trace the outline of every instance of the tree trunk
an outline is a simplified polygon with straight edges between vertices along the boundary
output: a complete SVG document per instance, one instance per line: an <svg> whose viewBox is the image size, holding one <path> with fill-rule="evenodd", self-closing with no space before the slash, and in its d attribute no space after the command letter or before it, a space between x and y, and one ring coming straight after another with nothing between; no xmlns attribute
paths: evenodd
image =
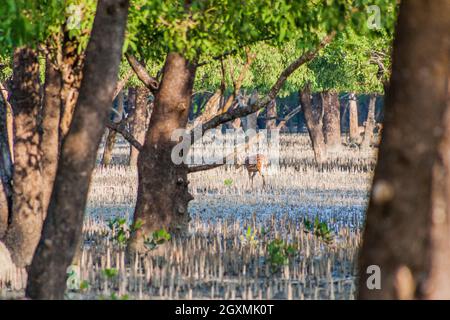
<svg viewBox="0 0 450 320"><path fill-rule="evenodd" d="M136 89L135 108L132 121L130 124L131 126L131 132L135 139L139 141L143 145L145 140L146 128L148 122L147 113L147 106L148 102L149 90L145 87L139 87ZM129 165L134 167L137 166L138 157L139 151L134 147L130 145L130 154Z"/></svg>
<svg viewBox="0 0 450 320"><path fill-rule="evenodd" d="M102 160L102 164L107 167L110 163L112 159L112 154L115 143L116 137L116 131L110 130L108 130L108 134L106 139ZM113 121L114 123L118 123L122 120L123 112L123 91L122 92L121 90L117 96L117 100L118 106L116 111L114 114Z"/></svg>
<svg viewBox="0 0 450 320"><path fill-rule="evenodd" d="M311 95L308 85L299 94L302 107L309 135L311 139L313 149L315 157L315 159L319 166L323 164L326 160L327 156L327 150L324 138L322 127L322 118L320 114L318 114L317 110L313 110L311 99Z"/></svg>
<svg viewBox="0 0 450 320"><path fill-rule="evenodd" d="M186 229L189 219L187 208L188 203L192 198L188 191L187 168L186 164L176 165L171 157L173 147L178 144L178 141L171 141L173 130L180 128L186 128L196 67L179 54L175 53L169 53L166 59L162 81L155 98L155 106L142 150L138 157L138 173L139 179L137 201L134 216L134 222L140 221L144 223L143 227L132 236L129 248L129 252L145 252L144 237L150 236L153 231L163 228L172 232L181 232Z"/></svg>
<svg viewBox="0 0 450 320"><path fill-rule="evenodd" d="M24 47L14 51L12 102L14 110L14 126L16 131L15 135L13 184L14 190L12 200L12 219L5 236L4 243L10 251L13 262L20 268L30 264L41 233L43 215L40 138L38 126L38 117L40 105L40 86L38 54L32 49Z"/></svg>
<svg viewBox="0 0 450 320"><path fill-rule="evenodd" d="M63 45L63 56L62 63L60 67L62 78L62 89L61 94L62 104L63 104L60 122L60 140L62 141L68 133L79 94L79 91L83 75L82 72L85 55L78 54L78 43L75 41L70 39L67 32L64 34Z"/></svg>
<svg viewBox="0 0 450 320"><path fill-rule="evenodd" d="M450 298L450 161L448 151L450 147L450 106L448 102L450 31L450 21L448 17L450 2L446 0L401 1L393 54L393 69L386 101L385 125L367 218L360 257L359 299L371 299ZM366 284L369 276L366 272L369 265L379 265L381 272L381 290L369 290Z"/></svg>
<svg viewBox="0 0 450 320"><path fill-rule="evenodd" d="M274 129L276 128L276 124L277 110L276 100L274 99L271 104L267 107L267 116L268 120L266 122L266 129ZM274 119L271 118L276 118Z"/></svg>
<svg viewBox="0 0 450 320"><path fill-rule="evenodd" d="M2 239L8 227L8 225L12 208L12 186L11 184L13 171L8 139L7 118L7 112L6 107L0 106L0 179L1 177L0 186L0 239Z"/></svg>
<svg viewBox="0 0 450 320"><path fill-rule="evenodd" d="M349 101L349 134L350 142L354 143L358 143L360 140L359 128L358 117L358 110L357 99L355 95L356 94L351 94Z"/></svg>
<svg viewBox="0 0 450 320"><path fill-rule="evenodd" d="M341 144L340 114L340 106L337 92L330 91L326 91L321 94L323 113L323 125L324 137L326 145L329 150L334 150L339 148Z"/></svg>
<svg viewBox="0 0 450 320"><path fill-rule="evenodd" d="M62 80L62 75L54 66L49 57L46 57L46 72L45 77L44 102L42 112L42 140L41 144L42 156L42 176L43 208L44 220L46 214L52 191L57 168L59 152L59 127L62 104L61 100Z"/></svg>
<svg viewBox="0 0 450 320"><path fill-rule="evenodd" d="M85 207L91 175L95 165L96 155L108 116L112 98L116 83L121 56L129 2L124 0L99 0L90 39L86 52L86 59L83 71L84 75L71 126L63 144L53 191L41 240L29 271L26 293L28 297L35 299L60 299L64 297L67 267L71 263L77 246L80 242Z"/></svg>
<svg viewBox="0 0 450 320"><path fill-rule="evenodd" d="M362 146L361 144L362 149L369 149L372 141L373 139L373 135L376 124L375 119L375 112L376 100L377 98L375 94L371 95L370 96L369 105L366 123L365 122L364 135L362 142Z"/></svg>

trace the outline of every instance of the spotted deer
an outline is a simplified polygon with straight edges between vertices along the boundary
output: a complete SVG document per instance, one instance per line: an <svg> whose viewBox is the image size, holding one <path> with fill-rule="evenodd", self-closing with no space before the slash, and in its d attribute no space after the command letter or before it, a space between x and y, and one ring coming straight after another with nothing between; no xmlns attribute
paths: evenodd
<svg viewBox="0 0 450 320"><path fill-rule="evenodd" d="M268 165L268 161L267 157L261 154L255 154L257 155L248 156L246 157L243 165L247 171L248 173L249 178L251 181L252 189L253 187L253 180L255 176L259 173L261 175L263 182L263 187L264 189L266 184L265 181L265 176L267 172Z"/></svg>

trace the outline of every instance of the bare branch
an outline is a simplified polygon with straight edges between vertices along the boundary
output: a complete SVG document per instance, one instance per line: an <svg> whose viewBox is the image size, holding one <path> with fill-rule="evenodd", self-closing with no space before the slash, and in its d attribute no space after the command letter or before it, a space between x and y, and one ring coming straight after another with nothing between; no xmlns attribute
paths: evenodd
<svg viewBox="0 0 450 320"><path fill-rule="evenodd" d="M159 83L154 77L150 76L145 67L142 63L137 60L135 56L132 55L127 53L125 55L127 59L127 60L135 73L141 82L153 93L157 90L159 89Z"/></svg>
<svg viewBox="0 0 450 320"><path fill-rule="evenodd" d="M233 94L228 98L226 102L222 108L222 113L224 113L228 111L228 110L232 105L238 94L246 74L250 67L250 66L254 59L256 55L250 52L250 51L247 47L246 50L246 55L247 57L245 65L242 68L237 80L235 81L232 74L230 75L233 81L233 85L234 89ZM230 69L231 67L231 62L230 64ZM233 71L230 72L233 73Z"/></svg>
<svg viewBox="0 0 450 320"><path fill-rule="evenodd" d="M125 125L126 125L126 121L122 121L118 123L115 123L110 120L108 120L106 124L107 128L116 132L122 135L126 141L127 141L134 147L138 150L140 151L142 150L142 146L140 142L132 136L126 128Z"/></svg>

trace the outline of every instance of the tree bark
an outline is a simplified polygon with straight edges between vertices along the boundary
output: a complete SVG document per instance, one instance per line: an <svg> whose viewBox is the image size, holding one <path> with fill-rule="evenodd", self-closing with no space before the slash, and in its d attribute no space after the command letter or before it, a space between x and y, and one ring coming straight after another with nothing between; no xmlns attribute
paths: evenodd
<svg viewBox="0 0 450 320"><path fill-rule="evenodd" d="M44 94L44 100L42 112L42 140L41 144L42 156L42 169L43 215L45 217L50 199L57 168L59 152L59 127L62 105L61 97L62 83L62 75L51 62L49 56L46 59L46 66Z"/></svg>
<svg viewBox="0 0 450 320"><path fill-rule="evenodd" d="M14 54L13 71L12 105L14 109L14 120L15 134L13 183L14 191L12 197L12 219L5 236L4 243L10 251L13 262L20 268L30 264L41 233L43 216L41 164L40 137L38 125L38 117L40 105L40 78L38 56L37 52L27 47L23 47L15 50Z"/></svg>
<svg viewBox="0 0 450 320"><path fill-rule="evenodd" d="M0 179L1 177L0 186L0 239L2 239L8 227L10 217L12 210L12 187L11 183L13 170L9 146L9 142L7 124L7 112L6 107L0 106Z"/></svg>
<svg viewBox="0 0 450 320"><path fill-rule="evenodd" d="M147 112L147 108L149 92L147 88L143 87L139 87L136 89L135 104L135 108L132 121L130 124L131 126L131 133L134 138L139 141L142 146L145 140L146 128L148 121ZM137 165L139 150L132 146L130 146L130 154L129 165L135 167Z"/></svg>
<svg viewBox="0 0 450 320"><path fill-rule="evenodd" d="M106 140L103 154L102 159L102 164L107 167L110 163L112 159L112 154L115 143L116 137L116 131L108 129L108 134ZM120 122L122 120L123 112L123 91L120 91L117 96L117 101L118 105L117 109L117 113L114 113L113 122L116 123Z"/></svg>
<svg viewBox="0 0 450 320"><path fill-rule="evenodd" d="M357 143L360 141L359 129L358 116L358 110L357 99L355 95L356 94L351 94L349 101L349 134L350 142Z"/></svg>
<svg viewBox="0 0 450 320"><path fill-rule="evenodd" d="M359 299L397 299L450 298L450 175L450 161L448 151L450 147L450 107L448 99L450 32L450 21L448 17L450 2L446 0L401 1L393 54L393 69L386 101L385 126L377 164L360 255ZM379 265L381 272L381 290L369 290L366 284L369 276L366 272L369 265Z"/></svg>
<svg viewBox="0 0 450 320"><path fill-rule="evenodd" d="M129 247L129 252L141 252L146 251L143 237L150 236L153 231L164 228L170 232L181 232L186 229L189 219L187 207L188 203L192 198L188 191L188 182L187 177L188 169L185 164L177 165L171 159L172 148L179 142L170 140L174 129L186 128L196 68L193 64L177 53L169 53L166 59L162 81L155 98L155 106L145 140L143 148L138 157L138 174L139 180L137 201L134 216L134 222L140 221L144 223L142 228L132 235Z"/></svg>
<svg viewBox="0 0 450 320"><path fill-rule="evenodd" d="M339 148L341 144L340 114L340 106L337 92L331 91L326 91L321 94L323 113L323 125L324 137L328 150L334 150Z"/></svg>
<svg viewBox="0 0 450 320"><path fill-rule="evenodd" d="M6 126L8 141L10 152L12 162L13 160L14 162L13 155L14 141L13 112L11 104L9 102L9 96L8 91L6 87L7 86L0 82L0 89L2 98L5 104L6 112Z"/></svg>
<svg viewBox="0 0 450 320"><path fill-rule="evenodd" d="M368 112L364 130L364 134L361 146L362 149L369 149L371 145L372 139L373 141L374 130L376 125L375 118L375 112L376 100L377 98L375 94L371 94L373 95L370 95Z"/></svg>
<svg viewBox="0 0 450 320"><path fill-rule="evenodd" d="M327 147L325 143L324 136L322 128L322 118L320 114L318 114L317 110L313 110L311 99L311 95L310 90L308 84L299 94L305 120L309 135L311 139L313 149L315 157L315 159L319 166L325 162L327 158Z"/></svg>
<svg viewBox="0 0 450 320"><path fill-rule="evenodd" d="M129 1L105 0L99 0L91 34L86 53L86 59L83 71L84 76L82 82L78 99L70 129L63 143L53 191L41 240L29 271L26 295L34 299L62 299L64 295L66 278L66 271L73 258L77 246L80 242L85 207L90 179L95 163L96 154L110 109L112 97L116 84L121 55L128 12Z"/></svg>
<svg viewBox="0 0 450 320"><path fill-rule="evenodd" d="M60 67L62 78L62 89L61 94L62 104L63 104L60 122L60 139L63 140L69 131L78 97L79 95L79 91L83 75L82 73L85 56L84 54L78 54L78 43L74 40L70 39L66 31L64 35L62 53L62 60L60 63Z"/></svg>

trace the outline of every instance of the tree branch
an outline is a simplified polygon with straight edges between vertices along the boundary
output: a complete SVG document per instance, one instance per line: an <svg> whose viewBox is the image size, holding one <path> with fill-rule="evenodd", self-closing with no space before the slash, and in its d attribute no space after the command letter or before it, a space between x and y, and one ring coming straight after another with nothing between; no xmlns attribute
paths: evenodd
<svg viewBox="0 0 450 320"><path fill-rule="evenodd" d="M130 54L126 53L125 55L127 59L128 62L139 79L149 90L153 93L159 89L159 83L154 77L150 76L146 69L144 65L137 60L136 57Z"/></svg>
<svg viewBox="0 0 450 320"><path fill-rule="evenodd" d="M115 90L113 94L113 100L117 97L120 92L124 87L128 81L131 77L133 73L133 70L129 70L125 75L123 79L122 79L118 82L117 82Z"/></svg>
<svg viewBox="0 0 450 320"><path fill-rule="evenodd" d="M247 149L260 138L261 134L262 133L258 133L255 135L250 137L248 142L247 143L236 146L234 151L222 158L222 159L219 163L200 165L189 167L188 168L188 173L192 173L202 171L210 170L224 165L227 164L227 159L238 154L242 149Z"/></svg>
<svg viewBox="0 0 450 320"><path fill-rule="evenodd" d="M301 111L301 105L298 106L298 107L294 109L287 115L282 119L281 119L280 123L276 126L276 129L280 129L295 115Z"/></svg>

